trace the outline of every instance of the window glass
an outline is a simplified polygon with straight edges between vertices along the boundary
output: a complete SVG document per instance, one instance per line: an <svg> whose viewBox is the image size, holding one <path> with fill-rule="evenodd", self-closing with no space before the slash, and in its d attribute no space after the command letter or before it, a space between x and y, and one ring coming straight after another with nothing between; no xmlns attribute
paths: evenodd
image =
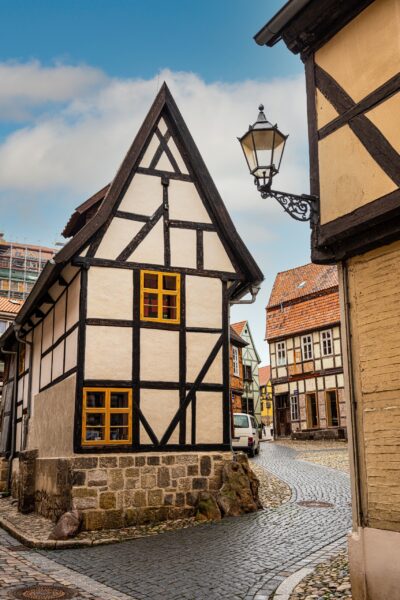
<svg viewBox="0 0 400 600"><path fill-rule="evenodd" d="M325 356L331 355L333 352L333 347L332 332L331 330L321 331L321 334L322 355Z"/></svg>
<svg viewBox="0 0 400 600"><path fill-rule="evenodd" d="M277 342L276 348L277 354L277 365L279 366L286 365L286 346L284 341L280 342Z"/></svg>
<svg viewBox="0 0 400 600"><path fill-rule="evenodd" d="M92 391L87 393L87 397L86 404L87 408L103 408L105 405L105 392L99 391Z"/></svg>
<svg viewBox="0 0 400 600"><path fill-rule="evenodd" d="M176 290L176 276L164 275L162 278L163 282L163 286L162 286L164 290Z"/></svg>
<svg viewBox="0 0 400 600"><path fill-rule="evenodd" d="M131 390L105 389L83 389L83 425L82 438L83 444L91 445L99 443L102 444L111 444L122 443L131 441L131 426L132 394Z"/></svg>
<svg viewBox="0 0 400 600"><path fill-rule="evenodd" d="M149 273L145 273L144 276L144 287L146 288L153 289L157 289L158 287L158 276L157 274Z"/></svg>
<svg viewBox="0 0 400 600"><path fill-rule="evenodd" d="M110 403L110 407L113 408L128 408L129 406L129 399L128 392L111 392Z"/></svg>
<svg viewBox="0 0 400 600"><path fill-rule="evenodd" d="M312 336L310 335L304 335L306 336L302 336L302 350L303 360L311 360L313 357L313 347Z"/></svg>
<svg viewBox="0 0 400 600"><path fill-rule="evenodd" d="M233 346L232 349L233 372L233 373L235 376L239 376L239 352L237 347Z"/></svg>
<svg viewBox="0 0 400 600"><path fill-rule="evenodd" d="M180 319L180 274L168 274L159 272L141 271L141 284L142 288L141 299L141 320L147 320L161 322L179 323Z"/></svg>
<svg viewBox="0 0 400 600"><path fill-rule="evenodd" d="M247 415L234 414L234 427L237 428L247 428L249 427L249 423Z"/></svg>

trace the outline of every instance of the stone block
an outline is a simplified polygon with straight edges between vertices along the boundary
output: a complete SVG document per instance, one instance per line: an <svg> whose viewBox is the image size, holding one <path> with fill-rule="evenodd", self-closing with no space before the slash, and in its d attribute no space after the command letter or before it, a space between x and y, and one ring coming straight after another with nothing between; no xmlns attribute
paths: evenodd
<svg viewBox="0 0 400 600"><path fill-rule="evenodd" d="M170 486L170 475L169 468L167 467L161 467L158 469L157 478L157 483L158 487L162 488L166 488Z"/></svg>
<svg viewBox="0 0 400 600"><path fill-rule="evenodd" d="M83 528L88 531L95 530L104 529L104 519L105 511L97 510L88 510L83 513Z"/></svg>
<svg viewBox="0 0 400 600"><path fill-rule="evenodd" d="M29 513L35 511L35 486L36 466L36 462L38 455L38 450L32 450L30 451L21 451L19 455L19 470L18 493L17 491L18 499L18 510L23 513Z"/></svg>
<svg viewBox="0 0 400 600"><path fill-rule="evenodd" d="M86 471L78 470L72 472L72 485L75 486L85 486L86 484Z"/></svg>
<svg viewBox="0 0 400 600"><path fill-rule="evenodd" d="M179 465L181 466L176 466L171 468L171 475L173 479L181 478L186 476L186 467L183 465Z"/></svg>
<svg viewBox="0 0 400 600"><path fill-rule="evenodd" d="M118 510L104 510L103 525L104 529L117 529L123 527L124 523L124 515L122 511Z"/></svg>
<svg viewBox="0 0 400 600"><path fill-rule="evenodd" d="M206 490L208 481L207 478L203 477L198 477L200 478L194 478L193 481L193 490Z"/></svg>
<svg viewBox="0 0 400 600"><path fill-rule="evenodd" d="M178 484L177 489L180 491L190 491L192 488L192 482L191 478L184 477L186 478L181 478L178 480Z"/></svg>
<svg viewBox="0 0 400 600"><path fill-rule="evenodd" d="M156 475L154 474L143 474L141 478L141 487L144 489L151 489L155 487L157 482L156 479Z"/></svg>
<svg viewBox="0 0 400 600"><path fill-rule="evenodd" d="M116 507L116 498L115 493L111 492L105 492L100 494L99 501L100 508L106 510L111 509L115 509Z"/></svg>
<svg viewBox="0 0 400 600"><path fill-rule="evenodd" d="M135 504L135 491L133 490L124 490L117 492L117 505L116 503L117 508L122 509L134 506Z"/></svg>
<svg viewBox="0 0 400 600"><path fill-rule="evenodd" d="M193 507L196 506L198 498L199 492L189 492L187 493L186 494L186 504Z"/></svg>
<svg viewBox="0 0 400 600"><path fill-rule="evenodd" d="M202 456L200 460L200 472L203 477L208 476L211 474L212 465L210 456Z"/></svg>
<svg viewBox="0 0 400 600"><path fill-rule="evenodd" d="M87 472L87 476L88 486L106 486L107 484L107 471L103 469L97 469L95 470L90 470Z"/></svg>
<svg viewBox="0 0 400 600"><path fill-rule="evenodd" d="M141 474L156 474L157 472L157 468L154 466L145 466L140 470Z"/></svg>
<svg viewBox="0 0 400 600"><path fill-rule="evenodd" d="M175 499L175 505L179 507L181 507L185 506L185 494L183 493L177 493Z"/></svg>
<svg viewBox="0 0 400 600"><path fill-rule="evenodd" d="M114 456L103 456L99 457L99 467L102 468L116 468L118 465L118 458Z"/></svg>
<svg viewBox="0 0 400 600"><path fill-rule="evenodd" d="M198 464L198 455L194 454L195 455L178 455L176 458L176 463L179 464Z"/></svg>
<svg viewBox="0 0 400 600"><path fill-rule="evenodd" d="M174 494L165 494L164 499L164 505L168 506L172 506L174 503Z"/></svg>
<svg viewBox="0 0 400 600"><path fill-rule="evenodd" d="M98 457L81 457L77 458L73 458L73 468L78 470L83 469L93 469L97 468L98 464Z"/></svg>
<svg viewBox="0 0 400 600"><path fill-rule="evenodd" d="M122 490L124 487L124 482L123 471L124 470L120 469L109 470L108 481L109 488L111 491Z"/></svg>
<svg viewBox="0 0 400 600"><path fill-rule="evenodd" d="M198 476L199 474L199 469L198 465L189 465L188 464L187 471L188 476Z"/></svg>
<svg viewBox="0 0 400 600"><path fill-rule="evenodd" d="M152 490L148 491L148 505L151 506L161 506L163 503L163 494L162 490Z"/></svg>
<svg viewBox="0 0 400 600"><path fill-rule="evenodd" d="M138 456L136 457L135 458L135 466L140 467L144 466L146 460L144 456Z"/></svg>
<svg viewBox="0 0 400 600"><path fill-rule="evenodd" d="M73 498L72 503L72 507L77 510L86 511L89 509L94 509L98 508L98 501L97 497L92 497L88 496L86 497L77 497Z"/></svg>
<svg viewBox="0 0 400 600"><path fill-rule="evenodd" d="M147 502L146 497L146 492L141 490L139 491L135 491L134 496L134 506L139 507L145 507Z"/></svg>
<svg viewBox="0 0 400 600"><path fill-rule="evenodd" d="M124 473L125 475L125 477L129 477L130 478L135 477L135 478L139 477L140 472L140 468L130 467L128 468L126 468Z"/></svg>
<svg viewBox="0 0 400 600"><path fill-rule="evenodd" d="M139 479L135 478L127 478L125 481L125 487L127 490L134 489L139 487Z"/></svg>
<svg viewBox="0 0 400 600"><path fill-rule="evenodd" d="M171 465L175 464L175 456L167 455L162 457L162 463L166 465Z"/></svg>
<svg viewBox="0 0 400 600"><path fill-rule="evenodd" d="M160 463L160 457L158 456L151 456L147 457L147 464L150 465L159 465Z"/></svg>
<svg viewBox="0 0 400 600"><path fill-rule="evenodd" d="M120 457L119 458L119 467L121 468L125 468L134 466L135 462L135 457L131 456L122 456Z"/></svg>
<svg viewBox="0 0 400 600"><path fill-rule="evenodd" d="M136 525L137 523L138 510L135 508L128 508L124 511L123 515L124 519L124 526L126 527L130 527Z"/></svg>
<svg viewBox="0 0 400 600"><path fill-rule="evenodd" d="M97 498L98 494L97 490L92 488L80 487L76 488L72 488L72 496L75 498L92 497Z"/></svg>

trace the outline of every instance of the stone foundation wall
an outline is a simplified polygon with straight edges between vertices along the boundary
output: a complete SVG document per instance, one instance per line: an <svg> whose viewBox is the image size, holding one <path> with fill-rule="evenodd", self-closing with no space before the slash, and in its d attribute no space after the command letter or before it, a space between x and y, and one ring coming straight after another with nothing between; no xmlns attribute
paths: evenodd
<svg viewBox="0 0 400 600"><path fill-rule="evenodd" d="M7 491L7 480L8 466L8 462L4 457L0 457L0 493L3 492Z"/></svg>
<svg viewBox="0 0 400 600"><path fill-rule="evenodd" d="M62 459L38 459L36 467L36 511L55 520L66 510L74 507L83 513L83 529L90 530L116 528L192 516L199 492L219 490L222 483L222 470L224 461L232 459L232 453L196 453L117 455L78 456Z"/></svg>

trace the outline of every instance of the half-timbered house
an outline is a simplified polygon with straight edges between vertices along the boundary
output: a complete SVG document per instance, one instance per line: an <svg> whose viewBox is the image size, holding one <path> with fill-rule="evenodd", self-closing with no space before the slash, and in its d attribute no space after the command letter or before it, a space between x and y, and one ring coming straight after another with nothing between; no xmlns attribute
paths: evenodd
<svg viewBox="0 0 400 600"><path fill-rule="evenodd" d="M263 276L236 231L224 205L170 93L164 83L113 181L76 210L63 233L72 237L45 268L19 314L14 327L5 333L0 342L3 354L10 361L6 394L11 416L2 426L1 449L12 466L8 476L18 491L20 507L54 517L72 506L84 511L84 526L89 529L122 525L148 519L162 519L191 512L198 490L217 488L223 459L230 456L229 329L229 304L261 281Z"/></svg>

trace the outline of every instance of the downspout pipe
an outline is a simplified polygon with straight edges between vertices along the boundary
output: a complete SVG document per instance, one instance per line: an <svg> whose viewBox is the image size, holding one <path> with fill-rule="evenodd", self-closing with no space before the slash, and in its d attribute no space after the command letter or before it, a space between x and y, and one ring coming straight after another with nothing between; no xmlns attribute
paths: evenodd
<svg viewBox="0 0 400 600"><path fill-rule="evenodd" d="M32 379L33 352L33 342L29 342L26 338L21 338L20 335L21 326L14 323L14 328L16 339L21 343L26 345L30 347L29 358L29 364L28 387L28 394L27 413L26 418L24 422L24 428L22 445L22 449L25 450L26 448L28 432L28 428L31 415L31 401Z"/></svg>

